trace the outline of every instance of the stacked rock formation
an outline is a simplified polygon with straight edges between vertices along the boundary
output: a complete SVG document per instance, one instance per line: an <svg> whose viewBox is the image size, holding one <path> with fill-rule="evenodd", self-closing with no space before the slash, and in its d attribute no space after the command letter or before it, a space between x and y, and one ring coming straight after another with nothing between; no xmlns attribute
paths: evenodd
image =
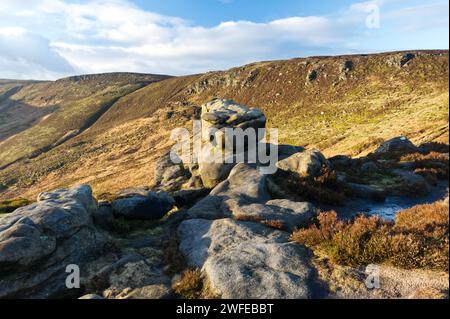
<svg viewBox="0 0 450 319"><path fill-rule="evenodd" d="M231 100L216 99L202 106L201 123L202 127L201 140L201 151L198 157L199 164L198 171L204 185L210 189L226 178L233 167L239 162L238 155L246 156L240 153L247 152L249 148L256 147L256 143L263 139L266 122L266 118L260 110L240 105ZM248 129L253 129L255 133L255 141L248 140L244 145L242 140L236 139L234 134L229 134L232 130L241 129L244 131ZM255 145L251 145L253 141Z"/></svg>

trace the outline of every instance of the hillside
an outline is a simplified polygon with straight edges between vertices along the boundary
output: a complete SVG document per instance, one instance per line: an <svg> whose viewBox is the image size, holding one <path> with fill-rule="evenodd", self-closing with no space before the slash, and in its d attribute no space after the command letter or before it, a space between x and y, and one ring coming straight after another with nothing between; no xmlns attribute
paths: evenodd
<svg viewBox="0 0 450 319"><path fill-rule="evenodd" d="M179 127L191 127L190 123L198 114L198 107L214 97L229 98L246 105L260 108L268 118L268 127L279 128L280 142L318 148L328 156L343 154L355 156L364 155L371 151L383 140L404 134L417 144L433 141L448 142L448 69L448 51L413 51L368 55L309 58L257 63L225 71L173 78L161 76L121 74L75 77L52 82L31 83L10 81L0 81L0 168L0 199L24 197L32 199L40 191L82 183L91 183L96 194L114 192L127 186L151 185L155 160L170 146L169 136L172 128Z"/></svg>

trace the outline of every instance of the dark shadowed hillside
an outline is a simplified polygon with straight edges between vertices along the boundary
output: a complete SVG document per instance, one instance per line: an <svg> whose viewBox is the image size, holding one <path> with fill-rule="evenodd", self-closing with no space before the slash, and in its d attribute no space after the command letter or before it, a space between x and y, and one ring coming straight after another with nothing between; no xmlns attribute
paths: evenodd
<svg viewBox="0 0 450 319"><path fill-rule="evenodd" d="M171 129L182 126L190 128L191 122L197 115L199 106L215 97L233 99L240 103L262 109L268 118L268 127L279 128L280 142L319 148L328 156L339 154L364 155L371 151L383 140L404 134L417 144L433 141L448 142L448 51L413 51L387 54L310 58L256 63L226 71L166 79L160 76L121 74L78 77L51 82L31 83L0 82L0 164L3 168L0 172L0 198L31 197L43 190L80 183L90 183L96 193L113 192L126 186L151 185L155 160L170 146L169 136Z"/></svg>

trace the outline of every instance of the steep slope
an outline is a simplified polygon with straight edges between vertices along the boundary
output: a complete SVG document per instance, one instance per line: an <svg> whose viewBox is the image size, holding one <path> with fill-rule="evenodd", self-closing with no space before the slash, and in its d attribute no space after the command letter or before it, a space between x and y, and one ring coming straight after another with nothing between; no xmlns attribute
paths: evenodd
<svg viewBox="0 0 450 319"><path fill-rule="evenodd" d="M0 124L0 167L7 165L21 158L29 156L33 157L50 149L55 146L76 135L87 128L119 98L155 81L168 78L164 76L129 74L120 74L92 75L67 78L53 82L45 82L13 87L4 93L0 105L0 109L2 113L2 120Z"/></svg>
<svg viewBox="0 0 450 319"><path fill-rule="evenodd" d="M113 192L124 187L151 184L155 160L171 145L169 138L171 130L176 127L190 128L192 119L198 115L198 106L214 97L235 99L237 102L262 109L268 117L268 127L279 128L280 142L319 148L328 156L338 154L363 155L373 150L375 146L383 140L404 134L417 143L433 141L448 142L448 51L417 51L379 54L331 57L320 57L256 63L222 72L211 72L205 74L174 78L151 84L119 99L109 99L108 109L85 131L35 158L20 161L0 171L0 183L5 186L0 198L8 198L20 196L33 197L38 191L81 183L91 183L96 193ZM5 162L17 156L18 151L27 146L20 140L30 129L0 144L0 160ZM32 128L29 137L44 134L39 124ZM71 118L70 107L66 107L67 119ZM66 132L74 129L67 124L63 124ZM70 91L70 84L64 92Z"/></svg>

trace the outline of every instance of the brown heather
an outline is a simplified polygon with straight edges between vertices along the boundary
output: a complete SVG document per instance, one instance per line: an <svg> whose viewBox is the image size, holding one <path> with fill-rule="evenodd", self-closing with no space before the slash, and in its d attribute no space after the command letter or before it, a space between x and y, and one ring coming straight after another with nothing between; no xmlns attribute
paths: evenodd
<svg viewBox="0 0 450 319"><path fill-rule="evenodd" d="M378 217L357 216L353 221L338 221L336 211L320 213L317 219L317 224L313 225L308 228L295 231L292 235L292 240L325 254L335 263L350 266L359 266L374 263L386 263L405 268L421 268L441 270L449 270L449 218L448 211L449 207L448 200L429 204L416 206L398 213L395 223L385 221Z"/></svg>

